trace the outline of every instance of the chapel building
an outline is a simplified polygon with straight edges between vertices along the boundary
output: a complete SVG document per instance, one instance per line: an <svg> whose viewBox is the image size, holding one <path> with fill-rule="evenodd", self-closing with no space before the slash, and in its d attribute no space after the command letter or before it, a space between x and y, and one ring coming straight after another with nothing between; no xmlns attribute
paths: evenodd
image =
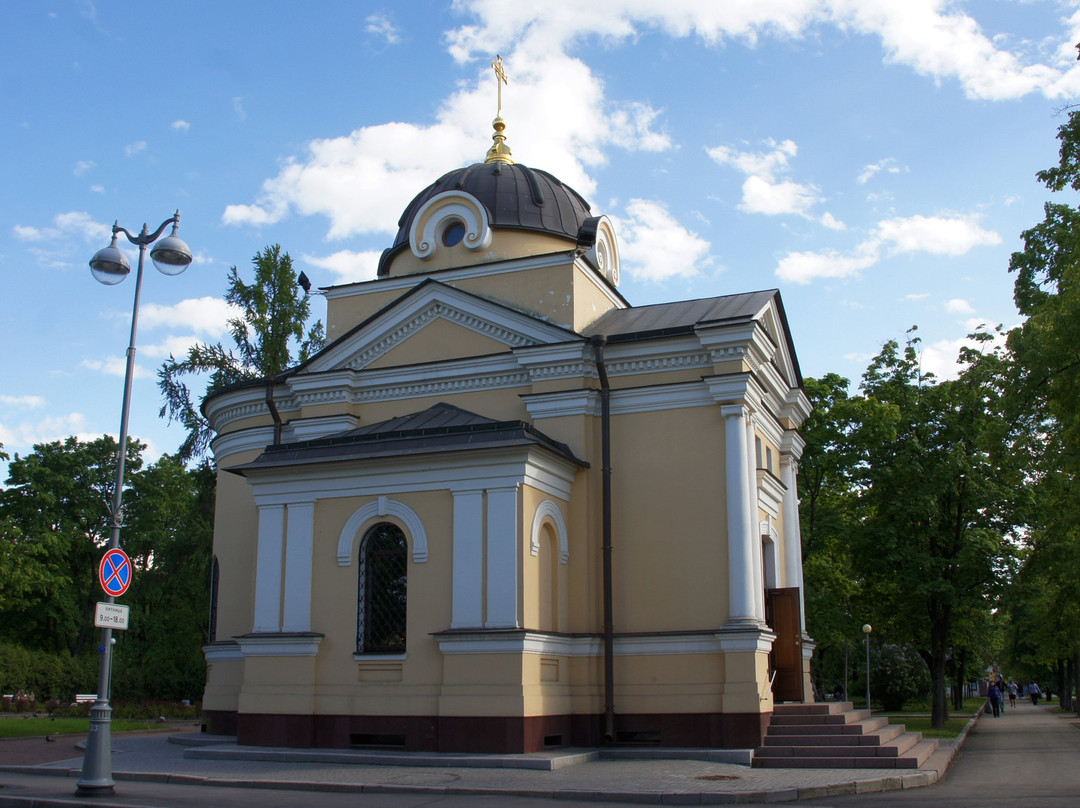
<svg viewBox="0 0 1080 808"><path fill-rule="evenodd" d="M374 280L326 288L328 345L312 359L278 376L230 388L210 396L202 408L214 430L218 478L212 614L204 708L207 731L237 735L239 744L521 753L555 747L612 744L734 748L758 747L776 702L812 700L808 669L813 645L805 633L796 473L803 444L797 430L810 411L780 295L775 289L633 308L618 291L620 257L614 224L551 174L513 161L500 115L486 161L448 172L419 193L406 208Z"/></svg>

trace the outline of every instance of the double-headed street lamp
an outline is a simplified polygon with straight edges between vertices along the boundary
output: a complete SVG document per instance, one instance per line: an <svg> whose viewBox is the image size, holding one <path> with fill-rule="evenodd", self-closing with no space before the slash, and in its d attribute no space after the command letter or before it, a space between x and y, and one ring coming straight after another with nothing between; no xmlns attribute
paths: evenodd
<svg viewBox="0 0 1080 808"><path fill-rule="evenodd" d="M139 246L139 254L129 343L126 356L126 365L114 489L111 508L109 550L118 549L122 522L122 506L129 413L135 353L135 344L145 252L148 246L156 241L168 225L173 225L171 234L159 242L151 252L151 258L159 271L170 276L181 274L192 261L191 249L176 235L180 218L178 210L174 216L164 222L151 234L146 223L138 237L116 223L113 227L111 244L97 252L89 263L94 279L106 285L119 284L130 272L130 264L127 258L116 246L119 233L123 233L131 243ZM111 758L111 708L109 704L112 652L112 628L106 627L102 631L98 688L95 701L90 713L90 731L87 740L81 777L77 784L76 794L83 797L113 793ZM114 596L108 595L105 602L114 603Z"/></svg>

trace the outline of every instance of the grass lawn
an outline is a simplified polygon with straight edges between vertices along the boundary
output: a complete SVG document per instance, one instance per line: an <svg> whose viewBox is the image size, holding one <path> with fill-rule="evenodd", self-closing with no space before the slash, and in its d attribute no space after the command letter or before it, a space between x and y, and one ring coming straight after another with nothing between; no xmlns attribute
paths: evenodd
<svg viewBox="0 0 1080 808"><path fill-rule="evenodd" d="M973 716L986 701L986 696L977 696L964 699L962 710L954 710L950 701L949 708L950 715L965 716ZM908 702L902 710L890 711L887 715L922 715L929 716L932 708L929 701L923 702ZM875 708L875 712L881 711L880 704Z"/></svg>
<svg viewBox="0 0 1080 808"><path fill-rule="evenodd" d="M0 720L0 738L27 737L50 735L87 733L89 729L89 718L83 718L23 718L13 717ZM111 724L111 732L152 729L160 727L156 722L144 721L114 720Z"/></svg>
<svg viewBox="0 0 1080 808"><path fill-rule="evenodd" d="M964 715L948 718L943 729L937 730L931 728L931 719L927 716L896 715L888 717L891 724L904 724L907 730L921 732L924 738L951 739L957 737L970 719L970 715Z"/></svg>

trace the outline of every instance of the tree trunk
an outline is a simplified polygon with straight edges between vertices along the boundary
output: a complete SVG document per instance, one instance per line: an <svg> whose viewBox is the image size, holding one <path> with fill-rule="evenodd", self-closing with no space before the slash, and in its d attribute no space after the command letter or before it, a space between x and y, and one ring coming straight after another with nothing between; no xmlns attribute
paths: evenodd
<svg viewBox="0 0 1080 808"><path fill-rule="evenodd" d="M952 707L957 712L962 711L964 695L963 685L965 680L965 666L963 663L964 655L957 653L954 649L953 663L953 667L955 675L953 682Z"/></svg>

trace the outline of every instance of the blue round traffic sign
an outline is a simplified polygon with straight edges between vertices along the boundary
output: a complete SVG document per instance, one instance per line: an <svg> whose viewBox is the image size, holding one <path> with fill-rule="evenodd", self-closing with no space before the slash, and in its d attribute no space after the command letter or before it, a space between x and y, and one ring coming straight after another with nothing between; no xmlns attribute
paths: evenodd
<svg viewBox="0 0 1080 808"><path fill-rule="evenodd" d="M109 596L118 597L126 592L131 582L132 576L132 566L129 558L124 551L117 548L108 551L102 558L99 568L99 580L102 587Z"/></svg>

